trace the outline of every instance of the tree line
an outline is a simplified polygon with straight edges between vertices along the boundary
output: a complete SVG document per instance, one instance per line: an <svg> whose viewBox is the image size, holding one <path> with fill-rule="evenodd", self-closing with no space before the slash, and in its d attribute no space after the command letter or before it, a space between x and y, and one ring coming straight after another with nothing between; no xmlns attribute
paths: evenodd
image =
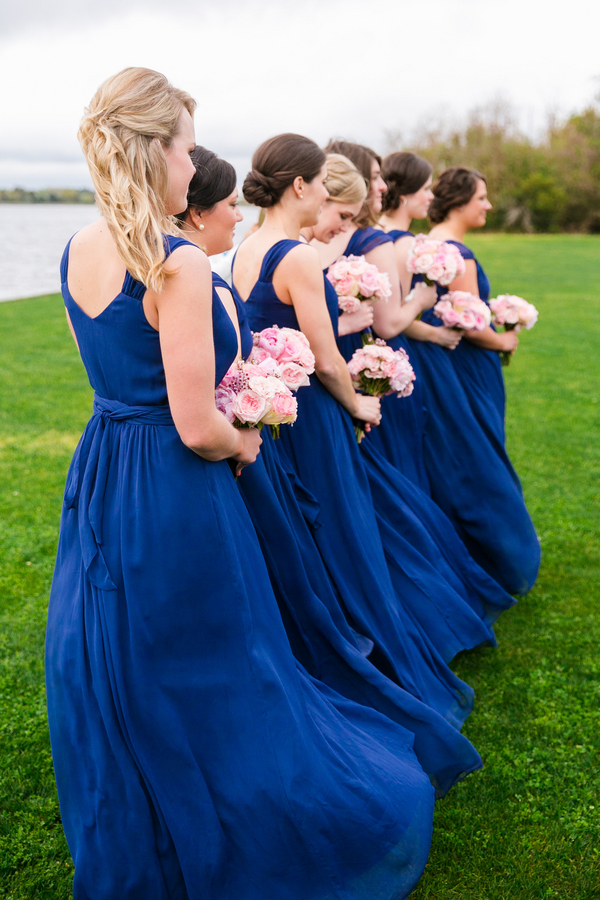
<svg viewBox="0 0 600 900"><path fill-rule="evenodd" d="M94 203L94 195L93 191L87 190L65 189L49 189L32 191L21 188L6 190L0 190L0 203L27 203L31 204L40 203L48 203L89 204Z"/></svg>
<svg viewBox="0 0 600 900"><path fill-rule="evenodd" d="M487 179L488 193L494 206L487 219L487 230L531 232L577 232L600 233L600 96L591 105L561 121L551 117L542 135L536 140L529 138L515 125L515 117L510 107L500 101L472 111L464 126L428 125L418 130L407 147L398 133L388 132L388 150L408 149L429 160L433 164L435 176L447 167L460 164L478 169Z"/></svg>

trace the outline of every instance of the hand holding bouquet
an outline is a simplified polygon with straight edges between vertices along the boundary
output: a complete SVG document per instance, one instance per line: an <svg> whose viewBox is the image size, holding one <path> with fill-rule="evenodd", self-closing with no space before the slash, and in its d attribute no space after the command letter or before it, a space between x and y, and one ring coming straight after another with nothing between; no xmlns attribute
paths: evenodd
<svg viewBox="0 0 600 900"><path fill-rule="evenodd" d="M422 274L427 284L437 283L443 286L449 285L457 277L465 274L465 262L458 249L452 244L442 241L431 239L423 234L419 234L415 238L408 255L406 264L408 271L414 274Z"/></svg>
<svg viewBox="0 0 600 900"><path fill-rule="evenodd" d="M447 327L465 331L481 331L491 323L491 313L487 305L478 297L468 292L458 291L451 291L443 296L433 308L434 315L442 320L443 324Z"/></svg>
<svg viewBox="0 0 600 900"><path fill-rule="evenodd" d="M356 351L347 365L355 388L370 396L380 397L396 393L398 397L407 397L413 392L416 377L406 352L401 348L395 351L380 339L372 340ZM357 425L355 428L359 444L364 436L364 429Z"/></svg>
<svg viewBox="0 0 600 900"><path fill-rule="evenodd" d="M380 299L388 299L392 292L388 274L380 272L376 266L367 262L365 257L351 255L339 259L328 268L327 278L335 289L338 296L339 307L343 312L352 313L359 311L361 301L369 300L374 302Z"/></svg>
<svg viewBox="0 0 600 900"><path fill-rule="evenodd" d="M489 301L494 324L504 326L506 331L514 330L518 332L523 328L530 330L538 320L538 311L534 306L518 296L505 294ZM501 352L502 365L509 365L511 353Z"/></svg>

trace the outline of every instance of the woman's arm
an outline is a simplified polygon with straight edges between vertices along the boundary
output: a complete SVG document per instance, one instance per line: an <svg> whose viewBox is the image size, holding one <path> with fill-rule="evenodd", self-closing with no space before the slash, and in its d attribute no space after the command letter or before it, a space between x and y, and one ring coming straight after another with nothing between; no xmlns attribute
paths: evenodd
<svg viewBox="0 0 600 900"><path fill-rule="evenodd" d="M406 329L405 333L409 338L420 341L429 342L436 344L450 350L456 349L462 337L462 332L443 326L433 326L421 321L415 321Z"/></svg>
<svg viewBox="0 0 600 900"><path fill-rule="evenodd" d="M467 340L483 349L513 353L519 342L516 333L512 331L501 333L496 332L488 326L479 332L468 332L464 335ZM475 260L468 258L465 262L465 273L454 280L448 288L449 291L465 291L479 297L479 288L477 278L477 269Z"/></svg>
<svg viewBox="0 0 600 900"><path fill-rule="evenodd" d="M215 360L212 325L212 282L210 264L202 252L190 246L182 246L175 250L165 266L172 272L160 294L150 293L146 300L156 311L170 407L174 422L182 441L202 458L213 461L233 458L243 467L256 459L261 440L257 429L239 430L234 428L217 409L215 403Z"/></svg>
<svg viewBox="0 0 600 900"><path fill-rule="evenodd" d="M392 242L382 244L365 254L367 261L375 265L382 272L386 272L391 280L392 294L388 301L380 300L374 305L374 329L379 336L384 339L391 339L405 330L415 319L422 312L434 304L435 300L435 294L421 294L410 302L406 303L402 301L400 290L400 280L396 261L395 248Z"/></svg>
<svg viewBox="0 0 600 900"><path fill-rule="evenodd" d="M339 352L326 303L324 280L317 251L308 245L298 245L286 255L275 271L273 285L278 297L293 305L300 329L307 337L315 357L315 370L318 378L328 390L352 416L377 425L380 418L380 403L377 398L360 395L354 390L346 362Z"/></svg>

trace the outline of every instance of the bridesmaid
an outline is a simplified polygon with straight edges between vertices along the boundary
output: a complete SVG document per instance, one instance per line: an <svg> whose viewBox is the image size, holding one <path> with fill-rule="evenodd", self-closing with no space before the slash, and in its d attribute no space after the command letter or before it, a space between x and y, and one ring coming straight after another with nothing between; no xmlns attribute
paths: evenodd
<svg viewBox="0 0 600 900"><path fill-rule="evenodd" d="M294 655L311 674L345 697L380 711L415 734L414 750L419 761L431 779L440 796L464 773L465 757L473 757L473 751L464 738L447 721L384 676L366 659L374 644L351 630L343 614L341 599L320 556L312 531L320 526L317 501L303 489L290 467L284 468L267 427L262 433L264 439L258 459L244 471L237 484L254 523ZM196 147L191 156L196 169L188 194L188 209L178 217L182 223L182 233L210 256L230 250L233 242L233 230L241 218L237 203L236 173L231 165L203 147ZM328 188L345 191L343 201L325 201L322 217L331 235L346 227L360 208L366 192L363 180L348 179L348 161L341 157L328 160ZM244 356L251 349L251 336L243 303L234 295ZM231 289L213 272L213 283L223 302L232 302Z"/></svg>
<svg viewBox="0 0 600 900"><path fill-rule="evenodd" d="M473 632L470 627L471 616L461 619L465 612L463 603L447 595L449 584L483 621L489 625L515 601L473 561L449 520L430 497L391 464L377 441L378 431L386 426L383 421L360 445L391 575L397 590L408 606L413 593L402 580L408 577L413 584L426 585L426 593L430 598L435 593L439 602L433 605L422 600L416 605L409 607L445 659L449 660L460 650L475 646L475 637L482 625ZM316 225L302 230L303 235L319 248L326 248L331 236L323 210ZM344 181L328 175L329 204L344 199ZM403 405L411 398L390 397L385 416L393 419L396 429ZM346 181L353 173L355 178L361 177L348 158L336 157L336 168L340 176L345 169ZM348 352L352 352L362 342L356 333L348 339L353 341ZM353 318L344 313L338 320L338 324ZM398 534L405 540L403 546L397 542ZM490 630L487 639L496 643ZM422 285L428 293L435 292ZM420 453L423 448L421 431Z"/></svg>
<svg viewBox="0 0 600 900"><path fill-rule="evenodd" d="M95 393L93 415L78 446L68 476L49 611L46 652L47 694L53 757L65 831L75 865L73 900L266 900L363 900L374 895L408 897L425 866L431 835L433 791L412 750L413 734L383 715L347 700L310 676L292 657L255 533L236 486L228 460L239 470L255 461L261 440L255 429L236 431L216 409L213 389L241 351L242 337L232 300L212 291L209 263L199 249L173 233L170 217L185 208L194 147L193 100L154 71L133 67L109 79L97 90L79 129L103 217L69 241L61 266L62 288L69 322Z"/></svg>
<svg viewBox="0 0 600 900"><path fill-rule="evenodd" d="M299 422L283 431L276 449L288 458L303 485L311 491L320 505L321 527L314 533L319 548L345 606L352 627L376 644L370 660L411 692L457 724L464 719L471 705L470 690L459 682L443 663L448 626L444 623L444 635L434 646L417 617L423 613L441 626L442 617L428 612L447 603L453 613L455 606L472 627L471 639L478 643L491 637L491 631L398 531L389 537L401 561L395 577L403 586L402 600L392 584L367 477L355 437L352 416L378 424L379 400L356 394L335 342L338 311L336 294L325 279L315 249L299 241L301 229L315 226L320 208L327 199L325 156L313 142L296 135L281 135L262 144L253 157L253 167L244 184L245 199L267 209L264 226L241 245L234 264L233 281L242 298L246 298L250 323L255 331L274 324L298 328L307 335L316 358L316 378L298 392ZM414 567L421 574L418 583L411 573Z"/></svg>
<svg viewBox="0 0 600 900"><path fill-rule="evenodd" d="M526 594L535 581L540 561L539 543L523 500L521 489L503 444L475 412L471 396L453 363L466 345L467 338L454 342L441 322L428 310L420 322L414 322L407 330L410 357L415 363L421 376L428 413L424 435L424 458L434 499L454 523L474 559L508 591L514 594ZM412 154L395 153L384 159L383 170L390 188L390 197L382 223L390 231L410 231L410 214L421 217L429 200L427 185L431 171L428 163ZM399 273L406 290L411 282L406 262L409 246L409 238L401 237L396 244ZM416 175L420 168L422 180L420 187ZM440 240L445 238L443 232L436 235Z"/></svg>
<svg viewBox="0 0 600 900"><path fill-rule="evenodd" d="M411 289L422 290L416 286L423 282L422 276L411 276L405 264L414 235L409 229L413 218L425 219L433 196L431 189L432 169L428 161L411 153L401 152L391 154L383 160L381 174L388 188L382 199L383 212L378 224L393 240L402 296L407 298ZM418 401L411 404L412 422L404 423L394 408L395 415L388 415L393 398L385 398L383 402L384 415L382 425L373 436L373 441L390 461L429 495L431 491L424 461L424 436L427 413L422 378L418 378L415 387L418 392ZM407 328L397 343L409 353L419 375L418 364L407 337L431 341L449 349L454 349L460 341L460 332L446 327L435 328L415 319Z"/></svg>
<svg viewBox="0 0 600 900"><path fill-rule="evenodd" d="M430 233L431 237L450 242L456 246L465 260L465 274L456 279L447 289L467 291L478 296L487 303L490 297L490 281L471 250L463 242L468 229L484 227L487 213L492 207L488 199L485 179L478 171L461 167L452 167L442 172L435 185L429 215L434 225ZM505 391L500 356L501 351L514 353L519 343L516 330L498 333L489 325L482 332L466 334L458 352L452 356L452 362L471 404L475 416L492 441L496 442L500 452L505 451Z"/></svg>

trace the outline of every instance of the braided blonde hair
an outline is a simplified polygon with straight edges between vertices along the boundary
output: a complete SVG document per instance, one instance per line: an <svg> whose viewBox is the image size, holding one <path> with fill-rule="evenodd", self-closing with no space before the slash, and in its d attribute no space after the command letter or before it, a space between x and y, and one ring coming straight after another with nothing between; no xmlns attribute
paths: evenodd
<svg viewBox="0 0 600 900"><path fill-rule="evenodd" d="M136 279L152 290L161 291L165 280L164 264L166 257L162 233L179 234L177 227L165 210L168 182L168 170L164 149L169 147L177 132L182 107L193 115L196 104L189 94L173 87L162 74L146 68L130 67L107 79L96 92L81 122L78 137L87 160L96 192L96 203L105 219L127 271Z"/></svg>
<svg viewBox="0 0 600 900"><path fill-rule="evenodd" d="M327 175L326 187L329 193L331 200L343 203L352 204L365 201L367 194L367 187L364 179L354 164L347 157L337 153L330 153L326 155Z"/></svg>

